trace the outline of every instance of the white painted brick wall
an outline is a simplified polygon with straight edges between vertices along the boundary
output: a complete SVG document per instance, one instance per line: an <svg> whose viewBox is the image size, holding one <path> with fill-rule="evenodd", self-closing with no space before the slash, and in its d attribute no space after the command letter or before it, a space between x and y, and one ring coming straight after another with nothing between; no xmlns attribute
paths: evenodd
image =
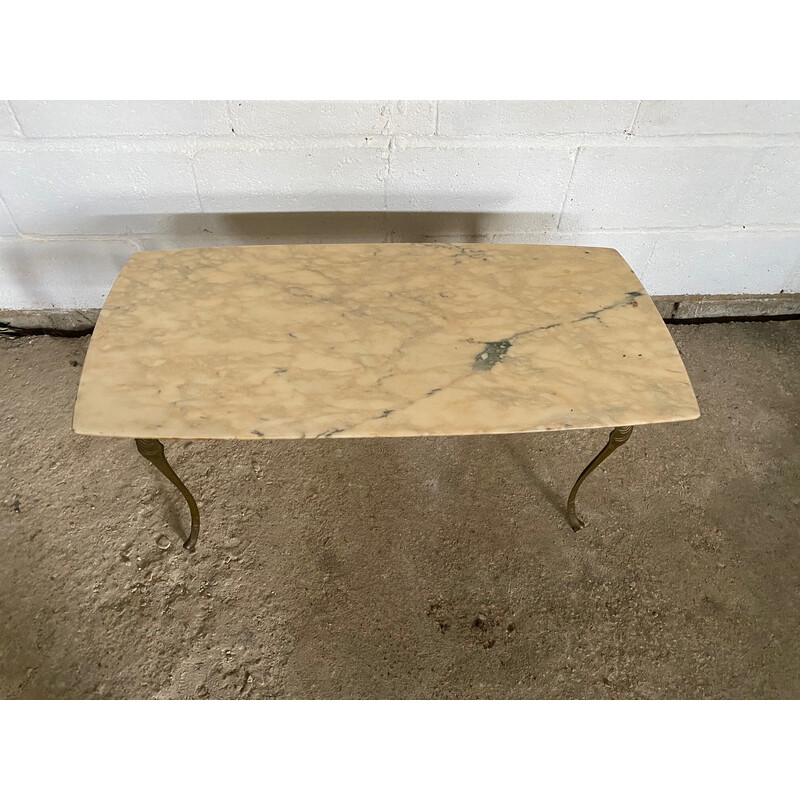
<svg viewBox="0 0 800 800"><path fill-rule="evenodd" d="M50 240L0 239L0 284L2 288L2 307L8 309L35 308L96 308L99 298L105 298L121 267L138 248L136 243L109 239L105 240L58 241Z"/></svg>
<svg viewBox="0 0 800 800"><path fill-rule="evenodd" d="M47 151L37 148L0 152L0 194L22 234L45 235L123 234L157 230L159 218L163 215L199 212L200 206L193 176L191 158L185 154L166 152L127 152L88 145L78 149Z"/></svg>
<svg viewBox="0 0 800 800"><path fill-rule="evenodd" d="M8 137L21 135L21 130L12 110L10 103L7 101L0 101L0 137Z"/></svg>
<svg viewBox="0 0 800 800"><path fill-rule="evenodd" d="M737 102L723 101L643 101L636 117L636 133L642 136L704 134L800 134L800 102L748 101Z"/></svg>
<svg viewBox="0 0 800 800"><path fill-rule="evenodd" d="M552 227L557 221L572 166L573 154L570 148L563 146L487 147L479 143L461 140L445 148L438 142L409 142L409 146L400 146L392 150L387 184L387 206L389 211L508 213L524 213L540 215L542 228Z"/></svg>
<svg viewBox="0 0 800 800"><path fill-rule="evenodd" d="M413 135L429 135L435 133L436 101L333 101L313 103L297 101L230 101L231 127L236 134L244 136L279 136L286 137L309 136L369 136L398 134Z"/></svg>
<svg viewBox="0 0 800 800"><path fill-rule="evenodd" d="M800 292L800 102L554 101L387 101L275 102L221 101L0 101L0 308L99 307L123 262L137 249L287 241L485 241L601 245L619 249L652 294Z"/></svg>
<svg viewBox="0 0 800 800"><path fill-rule="evenodd" d="M0 237L8 237L17 235L17 230L11 217L5 206L4 202L0 199Z"/></svg>
<svg viewBox="0 0 800 800"><path fill-rule="evenodd" d="M800 149L796 144L787 146L765 147L760 149L755 162L755 167L749 176L742 194L739 212L742 224L757 225L786 225L796 227L800 221Z"/></svg>
<svg viewBox="0 0 800 800"><path fill-rule="evenodd" d="M234 148L202 150L194 158L194 169L203 211L220 213L300 211L360 211L383 210L385 206L384 187L388 154L386 142L361 140L356 144L335 144L310 142L304 146L269 148Z"/></svg>
<svg viewBox="0 0 800 800"><path fill-rule="evenodd" d="M659 236L642 276L653 294L674 294L671 287L678 283L685 294L770 294L777 285L789 291L800 291L800 231L792 233L759 233L707 234L701 239L686 233Z"/></svg>
<svg viewBox="0 0 800 800"><path fill-rule="evenodd" d="M637 101L515 101L500 102L484 101L439 101L438 133L443 136L507 136L511 135L528 136L540 134L601 133L612 133L621 134L630 128L638 105Z"/></svg>
<svg viewBox="0 0 800 800"><path fill-rule="evenodd" d="M715 227L727 224L747 224L740 211L745 198L748 178L754 171L759 152L757 148L737 146L717 146L669 144L655 148L628 142L620 146L587 146L579 149L560 227L569 230Z"/></svg>
<svg viewBox="0 0 800 800"><path fill-rule="evenodd" d="M225 101L13 101L11 105L24 135L35 138L190 135L226 135L232 133L228 105Z"/></svg>

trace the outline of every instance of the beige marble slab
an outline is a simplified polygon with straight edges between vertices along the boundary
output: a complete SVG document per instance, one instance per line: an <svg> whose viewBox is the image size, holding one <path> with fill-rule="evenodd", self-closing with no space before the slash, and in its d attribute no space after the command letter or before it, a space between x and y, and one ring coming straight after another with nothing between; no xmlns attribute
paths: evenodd
<svg viewBox="0 0 800 800"><path fill-rule="evenodd" d="M137 253L123 269L102 310L85 360L74 415L76 433L116 437L218 439L406 436L501 433L633 425L696 418L699 411L687 374L669 333L638 279L616 250L601 248L512 245L389 244L233 247Z"/></svg>

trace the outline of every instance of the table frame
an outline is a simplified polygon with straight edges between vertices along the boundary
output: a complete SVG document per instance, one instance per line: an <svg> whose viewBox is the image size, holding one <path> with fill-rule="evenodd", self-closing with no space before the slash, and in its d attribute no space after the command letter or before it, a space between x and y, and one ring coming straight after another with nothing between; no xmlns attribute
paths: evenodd
<svg viewBox="0 0 800 800"><path fill-rule="evenodd" d="M171 481L186 499L191 515L191 527L189 536L183 541L183 547L189 552L195 552L200 526L199 510L194 497L167 461L163 443L157 439L145 439L135 438L135 443L139 453L157 468L167 479ZM578 517L575 511L575 502L578 490L589 474L616 449L627 442L632 433L632 426L622 426L612 429L607 443L579 475L569 494L566 509L568 521L573 530L577 531L585 527L586 523Z"/></svg>

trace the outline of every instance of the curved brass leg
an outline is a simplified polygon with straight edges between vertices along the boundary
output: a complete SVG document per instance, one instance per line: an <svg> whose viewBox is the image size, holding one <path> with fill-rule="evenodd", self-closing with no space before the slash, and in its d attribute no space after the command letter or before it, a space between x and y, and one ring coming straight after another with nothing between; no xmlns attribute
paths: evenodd
<svg viewBox="0 0 800 800"><path fill-rule="evenodd" d="M581 473L570 492L567 504L567 513L570 526L576 531L585 527L585 523L576 515L574 506L577 493L579 488L587 476L618 447L628 441L632 432L632 426L616 427L610 434L608 442L605 446Z"/></svg>
<svg viewBox="0 0 800 800"><path fill-rule="evenodd" d="M196 503L192 495L166 460L163 444L157 439L137 439L134 440L139 453L150 462L178 488L188 503L191 515L191 529L189 537L184 541L184 548L190 552L194 552L199 532L199 511Z"/></svg>

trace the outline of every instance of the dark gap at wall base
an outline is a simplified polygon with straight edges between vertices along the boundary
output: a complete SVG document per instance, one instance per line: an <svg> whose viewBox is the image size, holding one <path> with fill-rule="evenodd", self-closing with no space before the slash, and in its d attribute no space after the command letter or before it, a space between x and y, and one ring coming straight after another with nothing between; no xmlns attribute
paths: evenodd
<svg viewBox="0 0 800 800"><path fill-rule="evenodd" d="M65 330L50 328L21 328L14 326L9 326L0 321L0 339L8 339L19 338L28 336L43 335L65 338L78 338L93 334L93 327L85 330Z"/></svg>
<svg viewBox="0 0 800 800"><path fill-rule="evenodd" d="M703 295L653 296L652 299L663 319L667 322L713 321L718 322L767 319L793 318L800 315L800 294L792 293L765 295Z"/></svg>
<svg viewBox="0 0 800 800"><path fill-rule="evenodd" d="M717 324L733 322L750 322L754 323L763 322L785 321L796 320L800 319L800 313L794 314L763 315L755 316L731 316L709 317L681 318L665 318L664 321L667 325L700 325L712 323Z"/></svg>

